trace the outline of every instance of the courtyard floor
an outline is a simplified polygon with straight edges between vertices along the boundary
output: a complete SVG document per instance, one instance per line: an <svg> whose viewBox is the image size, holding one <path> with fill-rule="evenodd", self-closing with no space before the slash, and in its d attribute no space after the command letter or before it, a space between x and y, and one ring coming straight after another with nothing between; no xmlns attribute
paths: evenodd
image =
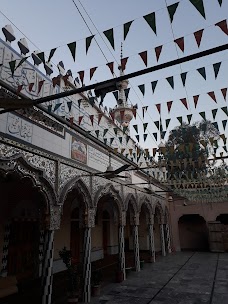
<svg viewBox="0 0 228 304"><path fill-rule="evenodd" d="M126 281L119 283L112 283L102 288L101 296L92 298L91 304L137 304L199 304L203 303L214 304L224 304L228 303L228 253L186 252L182 252L169 255L165 257L158 257L156 263L152 264L146 263L143 269L138 273L132 271L128 276Z"/></svg>

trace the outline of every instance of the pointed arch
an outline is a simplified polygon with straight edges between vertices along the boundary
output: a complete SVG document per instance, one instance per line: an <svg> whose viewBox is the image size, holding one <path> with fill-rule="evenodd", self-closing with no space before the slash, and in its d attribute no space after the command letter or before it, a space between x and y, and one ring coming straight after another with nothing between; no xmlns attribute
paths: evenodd
<svg viewBox="0 0 228 304"><path fill-rule="evenodd" d="M133 208L135 214L139 212L139 210L136 198L135 197L132 193L129 193L126 198L125 201L125 210L127 211L129 206L129 202Z"/></svg>
<svg viewBox="0 0 228 304"><path fill-rule="evenodd" d="M152 207L150 199L147 197L149 196L143 195L140 200L139 207L139 211L141 214L143 206L145 206L146 210L147 208L147 213L148 219L153 219L153 207Z"/></svg>

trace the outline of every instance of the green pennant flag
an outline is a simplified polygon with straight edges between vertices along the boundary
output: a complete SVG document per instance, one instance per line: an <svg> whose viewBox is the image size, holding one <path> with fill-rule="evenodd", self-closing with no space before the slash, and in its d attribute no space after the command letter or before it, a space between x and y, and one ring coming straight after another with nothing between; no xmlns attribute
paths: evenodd
<svg viewBox="0 0 228 304"><path fill-rule="evenodd" d="M72 55L74 61L75 61L76 55L76 42L74 42L67 44L67 45Z"/></svg>
<svg viewBox="0 0 228 304"><path fill-rule="evenodd" d="M72 101L68 101L70 102L67 102L67 104L69 112L71 111L72 105Z"/></svg>
<svg viewBox="0 0 228 304"><path fill-rule="evenodd" d="M181 78L183 85L184 86L185 86L186 80L187 72L183 72L182 74L181 72Z"/></svg>
<svg viewBox="0 0 228 304"><path fill-rule="evenodd" d="M138 133L138 125L133 125L134 130L135 128L136 133Z"/></svg>
<svg viewBox="0 0 228 304"><path fill-rule="evenodd" d="M55 112L62 104L63 103L59 103L55 104L55 106L53 112Z"/></svg>
<svg viewBox="0 0 228 304"><path fill-rule="evenodd" d="M212 111L213 119L215 119L218 109L213 109Z"/></svg>
<svg viewBox="0 0 228 304"><path fill-rule="evenodd" d="M156 141L157 141L157 133L153 133L153 135Z"/></svg>
<svg viewBox="0 0 228 304"><path fill-rule="evenodd" d="M224 0L218 0L218 1L221 7L222 4L222 1Z"/></svg>
<svg viewBox="0 0 228 304"><path fill-rule="evenodd" d="M113 143L114 139L115 138L110 138L110 145Z"/></svg>
<svg viewBox="0 0 228 304"><path fill-rule="evenodd" d="M135 135L136 138L139 143L139 135Z"/></svg>
<svg viewBox="0 0 228 304"><path fill-rule="evenodd" d="M129 154L125 154L125 157L128 158Z"/></svg>
<svg viewBox="0 0 228 304"><path fill-rule="evenodd" d="M206 72L205 67L204 67L197 69L197 70L206 81Z"/></svg>
<svg viewBox="0 0 228 304"><path fill-rule="evenodd" d="M125 133L128 129L127 125L126 127L125 125L123 128L123 133Z"/></svg>
<svg viewBox="0 0 228 304"><path fill-rule="evenodd" d="M14 75L14 73L16 64L16 60L12 60L14 61L10 61L9 64L12 75L13 77Z"/></svg>
<svg viewBox="0 0 228 304"><path fill-rule="evenodd" d="M193 114L189 114L188 116L187 114L188 123L190 124L191 123L192 115Z"/></svg>
<svg viewBox="0 0 228 304"><path fill-rule="evenodd" d="M42 52L35 55L43 62L44 65L45 63L45 57L44 52Z"/></svg>
<svg viewBox="0 0 228 304"><path fill-rule="evenodd" d="M87 37L86 40L86 55L91 44L92 40L94 37L94 35Z"/></svg>
<svg viewBox="0 0 228 304"><path fill-rule="evenodd" d="M48 112L51 112L52 106L53 105L48 105Z"/></svg>
<svg viewBox="0 0 228 304"><path fill-rule="evenodd" d="M217 130L219 130L218 123L216 122L214 122L212 123Z"/></svg>
<svg viewBox="0 0 228 304"><path fill-rule="evenodd" d="M227 124L227 120L222 120L222 122L224 130L224 132Z"/></svg>
<svg viewBox="0 0 228 304"><path fill-rule="evenodd" d="M156 86L158 82L158 80L151 82L152 89L153 93L154 93Z"/></svg>
<svg viewBox="0 0 228 304"><path fill-rule="evenodd" d="M29 56L22 58L16 67L15 70L20 67L23 63L24 62L28 59L27 58L31 57Z"/></svg>
<svg viewBox="0 0 228 304"><path fill-rule="evenodd" d="M122 137L119 137L119 141L122 145Z"/></svg>
<svg viewBox="0 0 228 304"><path fill-rule="evenodd" d="M119 98L119 91L115 91L113 92L112 92L116 100L117 102Z"/></svg>
<svg viewBox="0 0 228 304"><path fill-rule="evenodd" d="M177 118L181 125L182 125L183 121L183 119L180 115L180 117L177 117Z"/></svg>
<svg viewBox="0 0 228 304"><path fill-rule="evenodd" d="M195 7L204 18L206 19L205 13L203 0L189 0Z"/></svg>
<svg viewBox="0 0 228 304"><path fill-rule="evenodd" d="M156 126L159 131L159 121L154 121L154 123Z"/></svg>
<svg viewBox="0 0 228 304"><path fill-rule="evenodd" d="M174 81L173 76L167 78L166 79L172 88L174 89Z"/></svg>
<svg viewBox="0 0 228 304"><path fill-rule="evenodd" d="M145 142L148 135L149 134L143 134L144 142Z"/></svg>
<svg viewBox="0 0 228 304"><path fill-rule="evenodd" d="M124 40L125 40L129 31L131 25L133 21L130 21L124 24Z"/></svg>
<svg viewBox="0 0 228 304"><path fill-rule="evenodd" d="M206 116L205 112L199 112L199 114L206 122Z"/></svg>
<svg viewBox="0 0 228 304"><path fill-rule="evenodd" d="M172 23L174 15L179 4L179 2L173 4L171 5L170 5L167 7L171 23Z"/></svg>
<svg viewBox="0 0 228 304"><path fill-rule="evenodd" d="M107 145L107 138L102 139L104 140L104 144Z"/></svg>
<svg viewBox="0 0 228 304"><path fill-rule="evenodd" d="M105 136L108 131L108 129L104 129L103 134L103 138Z"/></svg>
<svg viewBox="0 0 228 304"><path fill-rule="evenodd" d="M166 129L168 129L169 124L171 120L172 119L167 119L165 120L166 122Z"/></svg>
<svg viewBox="0 0 228 304"><path fill-rule="evenodd" d="M100 131L99 130L95 130L95 131L97 138L99 137L99 133Z"/></svg>
<svg viewBox="0 0 228 304"><path fill-rule="evenodd" d="M118 128L116 127L114 128L113 129L116 136L117 136L118 130Z"/></svg>
<svg viewBox="0 0 228 304"><path fill-rule="evenodd" d="M48 59L48 62L50 62L52 57L53 57L54 54L57 48L52 48L54 49L51 49Z"/></svg>
<svg viewBox="0 0 228 304"><path fill-rule="evenodd" d="M148 124L148 123L143 123L143 124L144 134L147 128Z"/></svg>
<svg viewBox="0 0 228 304"><path fill-rule="evenodd" d="M142 93L144 97L145 91L145 85L143 84L141 85L138 86L138 87Z"/></svg>
<svg viewBox="0 0 228 304"><path fill-rule="evenodd" d="M216 79L219 72L220 66L221 66L221 62L220 62L213 64L214 73L215 75L215 79Z"/></svg>
<svg viewBox="0 0 228 304"><path fill-rule="evenodd" d="M103 32L106 37L110 43L114 50L115 50L114 43L114 37L113 28L110 29Z"/></svg>
<svg viewBox="0 0 228 304"><path fill-rule="evenodd" d="M130 141L130 136L128 134L126 137L126 144L128 144L129 139Z"/></svg>
<svg viewBox="0 0 228 304"><path fill-rule="evenodd" d="M228 117L228 111L226 106L221 108Z"/></svg>
<svg viewBox="0 0 228 304"><path fill-rule="evenodd" d="M143 17L154 32L156 35L156 19L155 12L154 12L152 13L151 13L147 15L143 16Z"/></svg>

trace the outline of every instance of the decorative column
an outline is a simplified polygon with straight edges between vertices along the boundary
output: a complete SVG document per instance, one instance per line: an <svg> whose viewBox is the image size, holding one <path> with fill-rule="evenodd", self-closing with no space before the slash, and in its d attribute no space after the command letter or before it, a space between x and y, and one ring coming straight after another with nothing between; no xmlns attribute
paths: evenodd
<svg viewBox="0 0 228 304"><path fill-rule="evenodd" d="M135 264L135 268L138 273L140 270L140 264L139 247L139 241L138 232L139 220L139 216L138 214L134 217L133 230L133 244L134 250Z"/></svg>
<svg viewBox="0 0 228 304"><path fill-rule="evenodd" d="M166 237L166 241L168 253L171 253L171 245L170 234L169 223L166 223L165 225Z"/></svg>
<svg viewBox="0 0 228 304"><path fill-rule="evenodd" d="M125 259L124 236L124 227L126 224L126 213L124 212L122 212L122 214L120 218L119 231L119 259L120 271L124 272L123 273L123 278L125 281L126 277L125 263Z"/></svg>
<svg viewBox="0 0 228 304"><path fill-rule="evenodd" d="M89 303L91 300L91 231L92 227L95 227L95 209L91 209L85 212L85 220L84 241L84 247L83 254L84 252L83 269L83 278L84 282L83 287L83 299L84 303Z"/></svg>
<svg viewBox="0 0 228 304"><path fill-rule="evenodd" d="M164 221L162 217L159 226L160 224L160 232L161 242L162 256L166 256L165 242L164 233Z"/></svg>
<svg viewBox="0 0 228 304"><path fill-rule="evenodd" d="M3 246L2 264L1 275L2 277L6 277L7 275L7 270L8 256L8 252L10 236L10 223L9 221L5 224L4 229Z"/></svg>
<svg viewBox="0 0 228 304"><path fill-rule="evenodd" d="M154 218L150 218L149 221L148 228L149 244L149 249L150 253L151 261L155 262L155 252L154 235L154 230L153 232L154 224Z"/></svg>

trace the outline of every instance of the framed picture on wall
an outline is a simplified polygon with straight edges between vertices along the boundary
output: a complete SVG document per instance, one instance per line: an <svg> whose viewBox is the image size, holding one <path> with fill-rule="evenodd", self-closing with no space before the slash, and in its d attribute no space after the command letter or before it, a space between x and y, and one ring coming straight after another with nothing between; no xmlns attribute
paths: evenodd
<svg viewBox="0 0 228 304"><path fill-rule="evenodd" d="M82 142L79 138L74 136L73 138L72 136L71 149L71 158L75 160L79 161L86 164L87 162L87 145Z"/></svg>

